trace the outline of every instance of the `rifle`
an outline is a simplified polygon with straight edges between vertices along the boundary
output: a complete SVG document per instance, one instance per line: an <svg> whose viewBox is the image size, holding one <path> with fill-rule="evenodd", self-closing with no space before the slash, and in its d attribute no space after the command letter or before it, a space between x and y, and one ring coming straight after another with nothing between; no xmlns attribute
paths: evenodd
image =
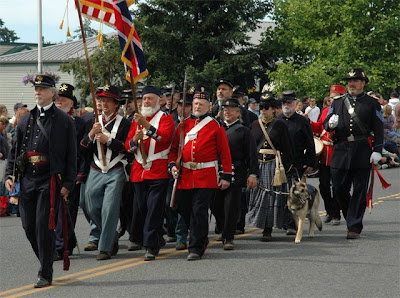
<svg viewBox="0 0 400 298"><path fill-rule="evenodd" d="M133 99L135 108L135 113L140 113L138 106L136 95L136 86L134 81L132 69L130 69L131 86L132 94ZM145 166L147 163L147 155L143 139L141 139L139 144L140 148L139 149L142 155L143 162L143 166ZM141 130L141 129L138 124L137 126L137 130Z"/></svg>
<svg viewBox="0 0 400 298"><path fill-rule="evenodd" d="M171 96L171 100L169 108L169 113L167 114L171 115L172 111L173 104L173 100L175 92L175 83L171 83L173 84L172 87Z"/></svg>
<svg viewBox="0 0 400 298"><path fill-rule="evenodd" d="M180 172L181 166L181 162L183 151L185 135L184 118L184 109L186 102L186 96L188 84L187 79L187 74L185 71L184 84L183 92L182 113L180 119L180 136L179 140L178 153L175 167L178 169L178 173ZM171 208L175 207L175 201L177 185L180 175L179 173L179 177L175 179L172 191L170 205ZM171 107L172 105L172 100L171 102ZM173 99L172 97L171 100Z"/></svg>

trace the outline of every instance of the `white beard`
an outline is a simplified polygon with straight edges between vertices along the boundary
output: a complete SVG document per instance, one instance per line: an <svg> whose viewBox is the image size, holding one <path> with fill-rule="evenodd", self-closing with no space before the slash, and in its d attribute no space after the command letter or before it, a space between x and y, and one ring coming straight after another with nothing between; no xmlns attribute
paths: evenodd
<svg viewBox="0 0 400 298"><path fill-rule="evenodd" d="M154 108L150 107L146 107L142 106L141 110L141 114L146 117L150 117L154 115L160 108L160 106L158 102L157 104Z"/></svg>
<svg viewBox="0 0 400 298"><path fill-rule="evenodd" d="M286 107L282 107L282 111L285 116L288 117L289 117L294 113L290 108Z"/></svg>
<svg viewBox="0 0 400 298"><path fill-rule="evenodd" d="M199 111L194 111L193 114L195 117L200 117L207 113L208 112L203 113Z"/></svg>
<svg viewBox="0 0 400 298"><path fill-rule="evenodd" d="M66 107L68 108L61 109L63 108L59 108L60 110L66 113L68 113L70 110L70 108Z"/></svg>

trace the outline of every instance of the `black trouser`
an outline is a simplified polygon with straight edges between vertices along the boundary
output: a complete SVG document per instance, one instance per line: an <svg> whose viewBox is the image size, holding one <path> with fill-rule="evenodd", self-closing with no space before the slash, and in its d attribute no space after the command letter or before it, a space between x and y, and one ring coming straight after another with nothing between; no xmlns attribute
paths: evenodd
<svg viewBox="0 0 400 298"><path fill-rule="evenodd" d="M123 232L127 230L130 233L129 228L131 224L133 208L133 203L134 197L133 192L134 194L133 188L130 182L125 182L122 194L122 197L120 207L120 226Z"/></svg>
<svg viewBox="0 0 400 298"><path fill-rule="evenodd" d="M143 234L143 246L147 248L156 249L156 250L160 248L162 233L162 227L163 213L165 205L165 198L168 185L168 179L157 179L153 180L145 180L142 182L134 182L135 192L140 212L145 219L144 221Z"/></svg>
<svg viewBox="0 0 400 298"><path fill-rule="evenodd" d="M222 231L222 235L223 239L229 240L233 240L238 219L240 211L241 203L241 187L231 184L231 186L225 190L217 190L214 201L212 205L212 212L216 219L216 223L219 231Z"/></svg>
<svg viewBox="0 0 400 298"><path fill-rule="evenodd" d="M245 217L248 210L248 205L250 192L249 189L245 189L244 191L242 188L241 193L240 214L238 219L237 228L239 230L244 230L245 226Z"/></svg>
<svg viewBox="0 0 400 298"><path fill-rule="evenodd" d="M347 223L348 230L352 232L361 233L363 226L362 222L366 207L366 200L369 177L370 177L370 169L348 169L350 170L331 168L332 180L333 188L336 192L343 215ZM353 186L353 192L350 196L350 190Z"/></svg>
<svg viewBox="0 0 400 298"><path fill-rule="evenodd" d="M196 188L198 189L182 190L178 190L176 196L176 204L178 212L184 217L185 222L189 227L190 232L189 247L189 252L198 254L202 256L206 249L208 242L208 234L209 228L208 215L208 211L211 199L214 197L216 189L204 188Z"/></svg>
<svg viewBox="0 0 400 298"><path fill-rule="evenodd" d="M170 179L168 184L168 188L166 198L165 214L167 230L167 235L171 237L175 237L176 235L176 227L178 219L178 214L175 208L171 208L170 205L171 196L173 187L174 181L173 179Z"/></svg>
<svg viewBox="0 0 400 298"><path fill-rule="evenodd" d="M132 190L132 207L131 222L128 228L129 237L129 241L137 243L142 245L143 243L143 233L144 221L144 217L140 212L138 199L134 189L133 183L129 182L130 186Z"/></svg>
<svg viewBox="0 0 400 298"><path fill-rule="evenodd" d="M331 217L336 219L340 219L340 207L335 189L331 191L331 175L330 166L326 166L321 164L319 168L319 188L322 199L323 197L326 213Z"/></svg>
<svg viewBox="0 0 400 298"><path fill-rule="evenodd" d="M68 207L71 220L73 227L75 227L76 223L79 206L80 198L80 192L81 184L75 184L74 187L73 191L69 194L68 199Z"/></svg>
<svg viewBox="0 0 400 298"><path fill-rule="evenodd" d="M54 230L49 230L50 198L50 174L43 174L34 176L32 173L27 173L21 180L21 187L19 199L19 205L22 224L26 235L41 265L38 275L52 282L53 274L53 257L55 249L55 242L56 236ZM59 188L56 192L55 210L57 210L60 198L59 197ZM55 218L57 222L57 214Z"/></svg>

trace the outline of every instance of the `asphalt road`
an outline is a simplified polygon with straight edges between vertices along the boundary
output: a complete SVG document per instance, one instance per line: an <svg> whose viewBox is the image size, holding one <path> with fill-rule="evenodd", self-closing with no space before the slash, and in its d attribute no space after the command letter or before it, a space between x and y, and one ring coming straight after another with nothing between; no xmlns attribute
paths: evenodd
<svg viewBox="0 0 400 298"><path fill-rule="evenodd" d="M71 271L62 271L62 261L54 264L54 281L52 287L41 289L33 289L39 264L22 229L20 218L14 217L0 218L0 296L67 297L190 297L382 297L400 297L400 169L387 169L380 172L393 186L383 191L376 178L374 198L375 205L370 215L367 210L364 219L364 230L359 240L347 240L344 219L339 226L325 224L321 232L317 231L314 239L308 238L306 231L301 244L294 244L294 236L288 236L281 230L273 230L273 241L266 243L259 241L261 230L247 228L245 234L238 237L235 251L224 251L220 243L214 240L213 223L210 227L210 245L202 261L190 262L186 261L187 251L177 252L173 243L168 243L154 262L143 262L144 251L127 252L127 235L122 237L119 254L111 260L100 262L96 260L96 252L84 252L83 248L86 243L89 229L81 211L78 217L77 232L82 252L71 257ZM308 183L318 186L318 179L309 179ZM321 202L320 213L323 218L324 208Z"/></svg>

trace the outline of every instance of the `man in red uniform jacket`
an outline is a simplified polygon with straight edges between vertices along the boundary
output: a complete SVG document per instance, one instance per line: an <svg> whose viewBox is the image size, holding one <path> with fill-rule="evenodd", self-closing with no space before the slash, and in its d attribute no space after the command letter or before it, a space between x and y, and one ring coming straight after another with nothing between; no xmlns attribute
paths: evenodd
<svg viewBox="0 0 400 298"><path fill-rule="evenodd" d="M134 118L125 144L127 151L135 154L135 159L132 168L130 178L134 185L135 195L137 198L140 212L145 219L143 231L143 245L146 249L145 257L145 261L149 261L154 260L160 249L165 243L162 237L162 221L169 176L168 171L168 157L171 142L175 126L172 117L167 115L160 110L159 100L161 92L158 88L151 86L145 86L142 92L143 98L141 113L135 113ZM146 154L143 158L143 150Z"/></svg>
<svg viewBox="0 0 400 298"><path fill-rule="evenodd" d="M321 195L323 199L327 215L323 222L327 223L332 223L332 225L340 225L340 208L336 193L332 188L331 192L331 179L330 168L333 151L333 144L332 133L325 130L323 124L329 111L329 108L325 108L322 112L320 117L317 122L310 121L311 127L314 133L319 135L323 145L322 155L320 160L319 175L319 187ZM334 97L345 94L346 90L344 86L338 85L332 85L330 89L331 102Z"/></svg>
<svg viewBox="0 0 400 298"><path fill-rule="evenodd" d="M190 230L189 253L187 260L199 260L204 253L208 243L208 210L211 199L215 195L215 191L219 188L223 190L229 187L232 176L232 166L231 157L228 140L223 127L214 119L208 115L210 104L209 100L210 98L208 92L199 92L194 94L193 105L193 116L184 122L184 140L180 174L175 164L178 156L178 152L180 137L180 126L177 127L169 158L169 167L175 179L180 175L177 187L176 201L178 212L181 213ZM218 174L218 158L222 165L222 173Z"/></svg>

